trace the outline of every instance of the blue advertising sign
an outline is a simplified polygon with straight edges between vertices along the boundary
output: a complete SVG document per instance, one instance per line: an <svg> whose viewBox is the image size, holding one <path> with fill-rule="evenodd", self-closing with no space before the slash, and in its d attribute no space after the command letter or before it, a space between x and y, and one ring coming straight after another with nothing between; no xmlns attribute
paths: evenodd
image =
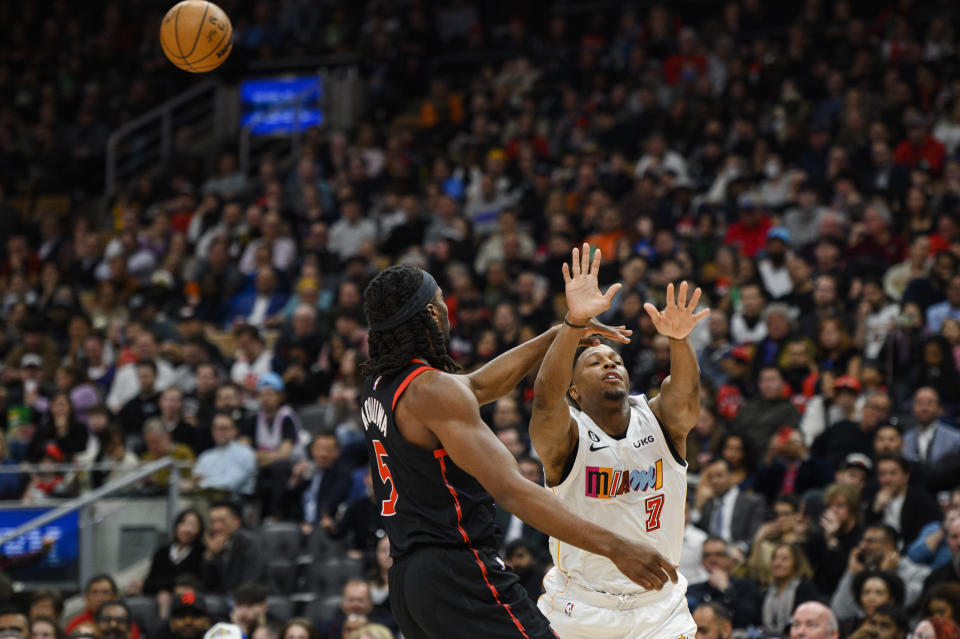
<svg viewBox="0 0 960 639"><path fill-rule="evenodd" d="M74 511L22 536L13 539L0 547L0 555L12 558L25 554L39 551L45 538L54 539L54 547L42 560L24 564L14 564L5 570L15 580L29 582L61 582L76 581L79 573L79 513ZM0 510L0 535L5 534L52 509L38 507Z"/></svg>
<svg viewBox="0 0 960 639"><path fill-rule="evenodd" d="M256 135L278 135L294 133L297 107L299 104L299 127L301 131L322 124L325 116L319 105L323 94L322 80L317 76L248 80L241 83L240 92L242 107L241 126L252 126L252 133Z"/></svg>

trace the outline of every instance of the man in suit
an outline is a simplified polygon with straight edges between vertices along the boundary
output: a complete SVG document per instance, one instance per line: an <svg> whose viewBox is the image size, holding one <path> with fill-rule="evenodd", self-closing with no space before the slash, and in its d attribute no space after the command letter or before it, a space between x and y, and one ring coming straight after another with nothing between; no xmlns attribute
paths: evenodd
<svg viewBox="0 0 960 639"><path fill-rule="evenodd" d="M303 460L294 465L288 487L295 503L294 510L298 513L303 533L308 536L316 525L320 525L331 533L336 527L334 520L341 505L346 502L352 483L351 471L340 458L340 449L336 434L330 430L316 434L309 447L310 460Z"/></svg>
<svg viewBox="0 0 960 639"><path fill-rule="evenodd" d="M498 545L502 548L516 541L521 541L534 551L536 559L545 559L549 557L548 536L513 515L496 504L495 521L503 536ZM543 485L544 481L542 464L537 460L528 456L523 456L518 461L521 474L527 479L539 485Z"/></svg>
<svg viewBox="0 0 960 639"><path fill-rule="evenodd" d="M714 496L702 507L697 525L709 533L737 546L746 555L750 544L757 530L765 522L766 506L764 499L760 496L740 491L733 479L728 462L722 458L716 458L708 464L703 474Z"/></svg>
<svg viewBox="0 0 960 639"><path fill-rule="evenodd" d="M899 532L905 545L909 546L925 525L933 521L939 520L941 515L939 505L926 489L910 484L910 464L902 455L893 453L879 456L876 463L878 483L879 487L866 512L866 520L867 524L884 523Z"/></svg>
<svg viewBox="0 0 960 639"><path fill-rule="evenodd" d="M263 576L264 559L262 550L256 540L249 534L241 529L242 518L239 507L231 502L216 502L209 507L209 526L205 538L205 551L202 575L206 591L221 594L233 592L242 582L258 582Z"/></svg>
<svg viewBox="0 0 960 639"><path fill-rule="evenodd" d="M759 623L763 596L757 584L749 579L743 579L730 576L730 571L733 566L733 560L730 555L727 543L719 537L711 536L704 543L702 553L702 563L709 576L706 581L692 584L688 587L686 594L688 605L692 610L703 604L715 603L723 606L732 613L733 626L737 628L745 628Z"/></svg>
<svg viewBox="0 0 960 639"><path fill-rule="evenodd" d="M946 424L940 418L941 407L938 392L930 387L921 387L914 393L913 410L916 425L905 433L903 455L908 461L916 461L932 464L949 455L956 455L960 450L960 431Z"/></svg>

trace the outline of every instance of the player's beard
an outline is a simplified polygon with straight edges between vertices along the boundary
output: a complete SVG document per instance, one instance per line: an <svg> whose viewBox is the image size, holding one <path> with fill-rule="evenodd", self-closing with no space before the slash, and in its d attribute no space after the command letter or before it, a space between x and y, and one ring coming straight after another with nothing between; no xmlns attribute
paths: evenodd
<svg viewBox="0 0 960 639"><path fill-rule="evenodd" d="M619 400L624 399L627 395L626 389L621 388L613 390L608 390L604 391L603 395L605 399L610 400Z"/></svg>

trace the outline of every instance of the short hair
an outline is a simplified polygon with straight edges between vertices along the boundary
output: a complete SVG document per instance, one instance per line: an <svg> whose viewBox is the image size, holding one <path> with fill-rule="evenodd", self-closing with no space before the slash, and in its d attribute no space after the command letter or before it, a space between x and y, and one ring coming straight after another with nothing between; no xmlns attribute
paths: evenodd
<svg viewBox="0 0 960 639"><path fill-rule="evenodd" d="M889 617L900 630L904 630L908 629L908 618L906 613L902 606L887 602L877 607L873 613L874 616L879 615Z"/></svg>
<svg viewBox="0 0 960 639"><path fill-rule="evenodd" d="M340 445L339 440L335 431L331 429L322 429L315 434L311 440L308 449L312 449L313 445L320 439L333 439L339 449Z"/></svg>
<svg viewBox="0 0 960 639"><path fill-rule="evenodd" d="M32 633L33 625L37 623L46 623L50 625L54 628L54 635L55 639L61 639L63 636L63 632L58 621L52 617L45 615L39 615L29 620L30 635Z"/></svg>
<svg viewBox="0 0 960 639"><path fill-rule="evenodd" d="M86 583L84 590L85 593L89 592L92 586L98 582L105 581L109 584L114 595L118 594L118 591L116 583L110 575L106 573L101 573L91 577Z"/></svg>
<svg viewBox="0 0 960 639"><path fill-rule="evenodd" d="M795 513L800 512L801 508L801 502L799 496L792 494L783 494L778 496L774 501L774 505L780 503L789 505Z"/></svg>
<svg viewBox="0 0 960 639"><path fill-rule="evenodd" d="M867 526L867 530L873 529L881 531L888 542L895 548L897 547L900 539L900 535L897 530L885 523L881 522L877 522Z"/></svg>
<svg viewBox="0 0 960 639"><path fill-rule="evenodd" d="M235 502L227 500L221 500L211 503L208 509L208 512L221 508L226 509L237 519L242 521L242 512L240 506Z"/></svg>
<svg viewBox="0 0 960 639"><path fill-rule="evenodd" d="M253 582L244 582L236 588L233 594L233 598L236 605L254 605L266 602L268 593L266 588L261 584Z"/></svg>
<svg viewBox="0 0 960 639"><path fill-rule="evenodd" d="M15 615L21 615L27 618L27 613L22 609L20 607L10 603L6 603L0 607L0 616Z"/></svg>
<svg viewBox="0 0 960 639"><path fill-rule="evenodd" d="M30 594L28 609L40 602L48 600L52 602L54 610L58 617L62 615L64 604L62 595L57 591L50 589L40 589Z"/></svg>
<svg viewBox="0 0 960 639"><path fill-rule="evenodd" d="M182 573L174 577L172 584L174 588L179 587L185 587L189 588L195 592L199 592L203 590L203 584L199 578L199 577L191 573Z"/></svg>
<svg viewBox="0 0 960 639"><path fill-rule="evenodd" d="M146 435L149 433L161 433L169 435L171 434L165 427L160 417L151 417L144 421L142 429L143 434Z"/></svg>
<svg viewBox="0 0 960 639"><path fill-rule="evenodd" d="M713 543L718 542L723 544L727 549L729 546L727 540L720 536L711 534L707 536L703 543L704 547L708 543Z"/></svg>
<svg viewBox="0 0 960 639"><path fill-rule="evenodd" d="M131 610L125 602L119 599L112 599L101 604L97 609L95 616L95 620L99 621L103 615L104 611L108 608L113 607L119 607L123 608L126 614L128 622L132 623L133 622Z"/></svg>
<svg viewBox="0 0 960 639"><path fill-rule="evenodd" d="M211 420L211 424L217 417L223 417L229 419L232 424L236 427L235 419L231 413L227 411L220 410L215 412Z"/></svg>
<svg viewBox="0 0 960 639"><path fill-rule="evenodd" d="M264 343L263 337L261 336L260 332L255 326L244 324L237 327L234 331L234 337L237 338L244 336L250 337L262 343Z"/></svg>
<svg viewBox="0 0 960 639"><path fill-rule="evenodd" d="M851 589L855 600L859 605L860 595L864 585L869 579L876 578L881 580L886 584L891 600L899 606L903 605L905 598L905 587L903 582L898 575L890 571L863 570L855 575L852 582Z"/></svg>
<svg viewBox="0 0 960 639"><path fill-rule="evenodd" d="M878 468L881 461L892 461L898 464L903 472L908 475L910 474L910 468L909 463L902 454L894 452L887 453L884 453L878 456L876 460L876 465Z"/></svg>
<svg viewBox="0 0 960 639"><path fill-rule="evenodd" d="M151 369L156 376L158 372L158 368L156 362L150 359L146 359L136 362L135 367L136 368L146 367Z"/></svg>
<svg viewBox="0 0 960 639"><path fill-rule="evenodd" d="M358 585L362 585L368 588L369 593L369 584L366 580L362 578L358 578L354 577L347 580L343 585L342 592L346 592L347 588L351 586Z"/></svg>
<svg viewBox="0 0 960 639"><path fill-rule="evenodd" d="M731 623L732 623L733 616L727 607L716 601L706 601L697 606L694 612L698 609L703 608L708 608L712 610L717 619Z"/></svg>

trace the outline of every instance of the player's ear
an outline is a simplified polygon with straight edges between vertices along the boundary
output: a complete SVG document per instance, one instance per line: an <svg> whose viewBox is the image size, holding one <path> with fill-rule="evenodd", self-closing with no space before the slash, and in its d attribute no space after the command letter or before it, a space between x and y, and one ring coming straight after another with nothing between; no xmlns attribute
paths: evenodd
<svg viewBox="0 0 960 639"><path fill-rule="evenodd" d="M439 313L439 309L436 305L432 303L427 303L426 307L428 311L433 318L435 322L439 323L440 325L441 321Z"/></svg>
<svg viewBox="0 0 960 639"><path fill-rule="evenodd" d="M575 384L571 384L568 388L567 395L575 402L579 405L579 400L580 396Z"/></svg>

